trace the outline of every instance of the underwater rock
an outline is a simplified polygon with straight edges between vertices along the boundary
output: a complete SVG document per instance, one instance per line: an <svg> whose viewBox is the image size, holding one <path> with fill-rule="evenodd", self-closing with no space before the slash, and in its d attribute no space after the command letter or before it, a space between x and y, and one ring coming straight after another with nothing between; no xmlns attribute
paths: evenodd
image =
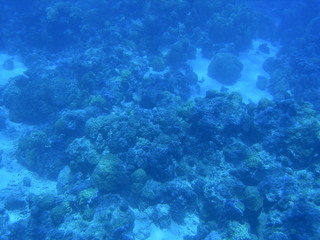
<svg viewBox="0 0 320 240"><path fill-rule="evenodd" d="M4 202L5 209L10 210L21 210L26 208L27 207L27 203L22 195L16 194L10 194L5 200L5 204Z"/></svg>

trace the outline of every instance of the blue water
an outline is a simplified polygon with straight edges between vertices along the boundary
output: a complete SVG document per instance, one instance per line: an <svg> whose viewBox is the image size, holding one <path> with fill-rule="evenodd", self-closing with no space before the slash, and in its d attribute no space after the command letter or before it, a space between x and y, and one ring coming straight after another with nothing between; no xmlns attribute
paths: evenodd
<svg viewBox="0 0 320 240"><path fill-rule="evenodd" d="M40 1L1 0L0 14L0 240L306 240L320 240L320 114L320 2L315 0L264 1L260 0L166 0L126 0L120 1L98 0Z"/></svg>

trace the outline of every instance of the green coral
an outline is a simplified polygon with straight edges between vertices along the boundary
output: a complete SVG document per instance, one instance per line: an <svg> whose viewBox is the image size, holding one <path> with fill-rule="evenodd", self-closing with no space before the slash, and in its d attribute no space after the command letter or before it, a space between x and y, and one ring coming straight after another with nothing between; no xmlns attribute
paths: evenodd
<svg viewBox="0 0 320 240"><path fill-rule="evenodd" d="M95 168L91 176L91 179L94 186L98 188L99 191L106 192L115 192L120 189L118 188L121 186L126 182L126 178L123 172L121 166L121 162L120 160L117 156L109 154L108 155L101 157L101 158L98 164Z"/></svg>

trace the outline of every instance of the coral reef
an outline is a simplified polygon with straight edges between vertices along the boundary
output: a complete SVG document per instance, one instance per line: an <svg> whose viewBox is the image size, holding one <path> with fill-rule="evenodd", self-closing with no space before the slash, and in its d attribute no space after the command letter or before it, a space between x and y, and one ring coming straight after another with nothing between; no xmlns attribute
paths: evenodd
<svg viewBox="0 0 320 240"><path fill-rule="evenodd" d="M0 136L3 141L0 159L0 179L4 172L26 174L0 189L0 235L3 240L65 240L102 239L111 240L172 239L173 232L177 240L260 240L319 239L320 173L319 57L319 15L320 5L316 0L256 1L189 0L168 1L160 0L88 1L84 0L62 1L31 1L3 0L0 12L0 46L3 51L20 56L28 69L25 74L11 78L7 84L0 87ZM263 74L257 76L257 86L271 95L256 102L245 101L241 94L227 90L240 81L245 82L243 56L243 52L270 57L263 63ZM203 97L199 92L205 81L197 76L189 61L200 56L210 63L206 73L214 84L224 84L220 91L211 90L211 84ZM43 190L35 180L49 181L55 188ZM253 53L251 44L259 37L266 41ZM15 69L10 59L1 67L8 71ZM278 54L270 55L277 42Z"/></svg>

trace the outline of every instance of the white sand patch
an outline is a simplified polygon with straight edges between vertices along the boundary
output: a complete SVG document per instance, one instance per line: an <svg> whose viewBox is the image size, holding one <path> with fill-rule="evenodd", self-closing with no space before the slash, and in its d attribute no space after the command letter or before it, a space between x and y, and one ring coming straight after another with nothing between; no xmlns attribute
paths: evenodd
<svg viewBox="0 0 320 240"><path fill-rule="evenodd" d="M16 171L12 171L6 168L4 168L0 169L0 178L1 180L0 189L7 188L11 188L11 189L16 187L19 188L23 187L28 193L32 193L36 195L38 195L42 193L49 193L56 194L56 182L44 179L41 178L34 173L27 170L22 167L21 168L19 172ZM30 187L26 186L23 186L23 180L25 177L29 178L31 183Z"/></svg>
<svg viewBox="0 0 320 240"><path fill-rule="evenodd" d="M0 179L0 191L4 193L7 192L15 192L19 193L22 192L26 196L31 193L37 195L44 193L51 193L56 194L56 182L55 182L40 178L37 174L30 171L20 165L17 161L15 153L17 144L19 137L27 131L31 129L32 127L22 124L13 123L8 120L6 122L6 128L0 131L0 146L1 156ZM9 218L9 222L13 223L26 218L30 216L30 209L26 208L14 210L7 210ZM25 179L29 179L30 185L25 184Z"/></svg>
<svg viewBox="0 0 320 240"><path fill-rule="evenodd" d="M38 195L42 193L49 193L56 194L56 182L44 179L43 179L36 174L28 170L24 167L19 164L16 158L16 149L18 142L19 137L23 135L27 131L31 130L33 127L27 125L14 123L6 119L6 127L0 131L0 150L1 154L0 175L0 191L9 192L16 192L18 193L22 191L24 195L33 194ZM23 209L13 210L7 211L9 218L10 224L20 220L28 217L30 213L28 208ZM25 179L29 179L31 185L25 184Z"/></svg>
<svg viewBox="0 0 320 240"><path fill-rule="evenodd" d="M204 96L208 90L215 90L220 91L223 86L229 89L229 91L240 92L243 97L243 101L246 103L253 102L257 103L261 98L265 98L272 99L272 96L266 91L262 91L256 87L257 77L260 76L269 77L267 73L263 70L262 66L264 62L267 58L275 55L279 48L266 41L260 40L254 40L252 46L250 50L241 54L240 54L239 58L243 64L243 69L241 73L241 77L234 85L230 86L226 86L215 80L207 76L207 71L210 60L202 57L201 54L200 49L197 50L197 55L196 59L188 61L189 64L197 75L199 80L200 89L194 95L195 97L200 96ZM270 50L269 54L261 52L258 48L262 44L267 44Z"/></svg>
<svg viewBox="0 0 320 240"><path fill-rule="evenodd" d="M171 226L168 228L161 229L152 222L145 213L142 212L135 209L131 209L135 212L135 226L133 231L135 235L137 240L183 240L185 236L194 236L197 232L197 228L199 224L199 219L196 215L192 214L188 215L184 220L184 224L182 225L178 224L171 220Z"/></svg>
<svg viewBox="0 0 320 240"><path fill-rule="evenodd" d="M8 186L9 182L13 180L13 175L5 169L0 169L0 189L4 188Z"/></svg>
<svg viewBox="0 0 320 240"><path fill-rule="evenodd" d="M5 130L0 131L0 150L2 153L1 165L0 174L0 189L8 187L20 187L25 177L30 178L31 182L31 186L26 189L31 193L38 194L45 191L56 192L56 183L52 181L41 179L37 174L27 170L26 168L20 165L17 161L15 153L18 142L19 137L29 130L33 128L32 127L22 124L13 123L7 120L6 124L7 126Z"/></svg>
<svg viewBox="0 0 320 240"><path fill-rule="evenodd" d="M0 191L7 191L11 192L13 191L18 193L23 191L25 196L31 194L38 195L44 193L56 194L56 182L51 181L41 178L36 174L27 170L19 165L14 158L10 159L15 163L11 164L14 165L14 170L4 167L0 169ZM26 208L22 209L12 210L7 210L9 218L9 222L12 223L16 222L20 220L28 218L30 215L30 209L26 207ZM26 178L30 179L30 186L24 186L24 180Z"/></svg>
<svg viewBox="0 0 320 240"><path fill-rule="evenodd" d="M15 77L21 75L25 74L24 73L27 69L18 56L13 56L5 54L0 54L0 86L7 84L10 78ZM12 69L6 67L4 66L9 65L5 63L8 62L8 61L12 63Z"/></svg>
<svg viewBox="0 0 320 240"><path fill-rule="evenodd" d="M28 218L30 215L29 211L27 210L16 210L14 211L9 211L7 212L9 216L9 223L12 224L21 220Z"/></svg>

